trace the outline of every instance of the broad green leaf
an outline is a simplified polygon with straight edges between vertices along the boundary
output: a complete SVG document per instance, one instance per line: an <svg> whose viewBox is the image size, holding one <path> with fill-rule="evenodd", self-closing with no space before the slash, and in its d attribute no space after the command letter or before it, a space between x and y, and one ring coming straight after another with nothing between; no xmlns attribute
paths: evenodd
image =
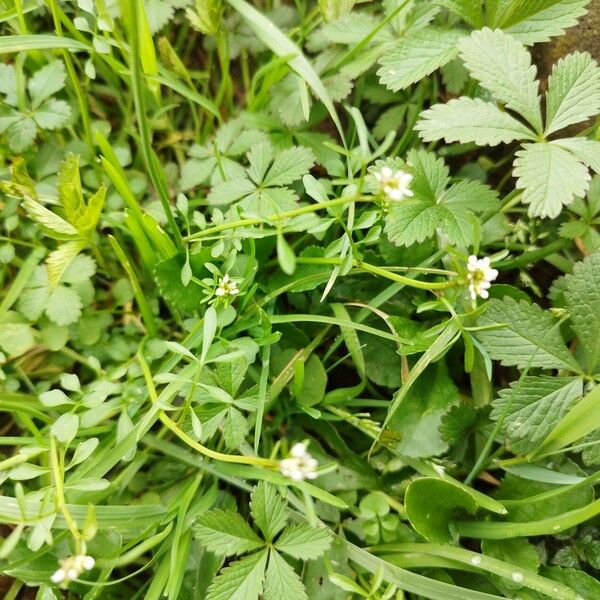
<svg viewBox="0 0 600 600"><path fill-rule="evenodd" d="M463 19L474 28L478 29L483 26L483 6L481 0L435 0L436 3L449 9Z"/></svg>
<svg viewBox="0 0 600 600"><path fill-rule="evenodd" d="M50 431L53 436L59 441L67 445L71 442L76 435L79 425L79 418L74 414L68 413L60 416L52 425Z"/></svg>
<svg viewBox="0 0 600 600"><path fill-rule="evenodd" d="M600 173L600 141L591 140L583 137L576 137L572 138L564 138L551 141L550 143L567 150L573 154L588 167L597 173Z"/></svg>
<svg viewBox="0 0 600 600"><path fill-rule="evenodd" d="M500 560L514 567L518 567L530 573L537 573L540 563L540 558L535 546L525 539L519 538L514 539L500 540L482 540L482 553L495 559ZM507 588L513 590L523 587L523 582L496 576L493 579L503 588Z"/></svg>
<svg viewBox="0 0 600 600"><path fill-rule="evenodd" d="M443 158L437 157L435 153L422 150L411 150L407 156L407 162L410 167L413 178L411 185L411 189L417 199L428 200L434 202L438 200L446 188L449 182L449 169L445 164Z"/></svg>
<svg viewBox="0 0 600 600"><path fill-rule="evenodd" d="M0 64L0 93L4 94L6 103L12 106L17 106L17 81L15 69L13 65L5 64Z"/></svg>
<svg viewBox="0 0 600 600"><path fill-rule="evenodd" d="M324 397L327 384L327 373L320 358L316 354L312 354L308 359L304 365L304 380L302 388L298 392L296 396L297 402L302 406L312 406L321 402Z"/></svg>
<svg viewBox="0 0 600 600"><path fill-rule="evenodd" d="M46 261L48 272L49 281L52 286L56 286L60 281L65 271L76 256L86 245L85 241L77 240L73 240L60 245L57 249L50 253Z"/></svg>
<svg viewBox="0 0 600 600"><path fill-rule="evenodd" d="M250 506L254 521L263 533L267 541L272 541L277 534L284 528L288 519L288 509L287 504L283 499L273 484L266 482L260 481L252 494Z"/></svg>
<svg viewBox="0 0 600 600"><path fill-rule="evenodd" d="M22 116L19 120L13 123L7 130L9 147L13 152L18 153L23 152L31 147L36 138L37 132L36 122L33 117L26 117Z"/></svg>
<svg viewBox="0 0 600 600"><path fill-rule="evenodd" d="M591 177L586 166L580 162L569 152L554 144L544 143L525 144L516 154L513 173L517 178L516 187L523 190L523 202L529 205L528 211L531 216L548 217L553 218L559 215L564 205L570 204L575 198L584 196L588 188Z"/></svg>
<svg viewBox="0 0 600 600"><path fill-rule="evenodd" d="M438 543L450 543L457 537L451 530L451 524L462 512L471 514L475 512L477 506L475 501L469 493L448 481L435 478L420 478L411 482L407 489L405 496L405 504L407 516L414 529L430 541Z"/></svg>
<svg viewBox="0 0 600 600"><path fill-rule="evenodd" d="M263 542L239 513L217 509L206 512L199 517L194 526L194 536L211 551L220 556L228 556L240 554L262 547Z"/></svg>
<svg viewBox="0 0 600 600"><path fill-rule="evenodd" d="M494 19L493 23L524 43L530 45L536 43L549 41L551 37L563 35L567 29L576 25L578 21L586 12L585 7L591 0L492 0L489 4L499 4L503 6L503 12Z"/></svg>
<svg viewBox="0 0 600 600"><path fill-rule="evenodd" d="M309 600L304 587L299 577L292 567L283 559L279 553L273 550L269 554L269 562L265 573L264 600Z"/></svg>
<svg viewBox="0 0 600 600"><path fill-rule="evenodd" d="M479 145L488 145L492 146L517 140L534 140L535 136L532 131L519 121L499 109L495 104L476 99L462 97L443 104L437 104L422 113L420 119L414 127L425 142L443 139L448 143L453 142L467 143L473 142Z"/></svg>
<svg viewBox="0 0 600 600"><path fill-rule="evenodd" d="M63 88L66 78L66 74L63 62L56 60L38 70L28 82L28 89L34 111L39 108L42 102Z"/></svg>
<svg viewBox="0 0 600 600"><path fill-rule="evenodd" d="M54 407L69 404L73 404L73 400L72 402L61 389L53 389L40 394L39 399L42 404L47 407Z"/></svg>
<svg viewBox="0 0 600 600"><path fill-rule="evenodd" d="M380 83L393 91L401 90L422 79L453 59L458 54L457 43L463 35L457 30L449 30L445 31L432 27L425 28L405 34L391 51L385 53L379 61L381 67L377 73L380 78Z"/></svg>
<svg viewBox="0 0 600 600"><path fill-rule="evenodd" d="M258 600L263 588L264 573L267 561L267 551L264 550L232 563L220 572L209 587L206 600Z"/></svg>
<svg viewBox="0 0 600 600"><path fill-rule="evenodd" d="M587 395L574 406L569 411L556 425L533 454L537 456L560 449L584 437L596 429L600 428L600 386L595 386Z"/></svg>
<svg viewBox="0 0 600 600"><path fill-rule="evenodd" d="M437 363L429 368L416 382L408 393L388 425L389 428L399 433L400 441L396 446L397 450L401 455L415 458L437 456L449 448L442 438L439 429L443 415L447 413L451 407L459 402L458 390L448 375L446 367L443 363Z"/></svg>
<svg viewBox="0 0 600 600"><path fill-rule="evenodd" d="M310 149L300 146L296 146L285 150L276 155L271 166L262 181L262 185L275 187L288 185L298 180L310 170L314 164L315 159L313 153Z"/></svg>
<svg viewBox="0 0 600 600"><path fill-rule="evenodd" d="M477 337L494 360L499 360L503 366L516 366L521 369L532 367L567 370L579 372L579 366L567 349L561 336L557 323L549 312L545 311L536 304L531 304L525 301L518 302L508 296L501 300L492 299L487 305L487 309L478 319L478 325L489 327L498 325L502 326L477 332Z"/></svg>
<svg viewBox="0 0 600 600"><path fill-rule="evenodd" d="M585 356L587 373L595 374L600 363L600 252L598 251L574 265L572 274L565 276L564 296L574 330L581 345Z"/></svg>
<svg viewBox="0 0 600 600"><path fill-rule="evenodd" d="M37 125L42 129L51 130L56 130L66 125L71 115L71 108L64 100L49 99L40 106L32 116Z"/></svg>
<svg viewBox="0 0 600 600"><path fill-rule="evenodd" d="M555 424L565 415L576 399L583 395L583 383L581 379L572 377L529 376L511 384L510 388L500 390L498 399L493 402L491 418L502 422L502 429L511 450L516 453L525 454L534 450L550 432Z"/></svg>
<svg viewBox="0 0 600 600"><path fill-rule="evenodd" d="M392 205L385 217L385 231L390 241L397 245L411 246L415 243L420 243L434 235L436 228L440 226L443 218L439 206L428 201L416 199L408 199Z"/></svg>
<svg viewBox="0 0 600 600"><path fill-rule="evenodd" d="M311 560L317 558L330 548L332 540L329 530L325 527L317 528L313 528L305 523L299 523L286 528L277 540L275 544L276 549L297 559L302 560Z"/></svg>
<svg viewBox="0 0 600 600"><path fill-rule="evenodd" d="M57 185L58 189L59 199L65 211L66 219L71 223L76 222L84 213L85 209L85 205L79 170L79 155L70 152L61 164L58 175L58 181Z"/></svg>
<svg viewBox="0 0 600 600"><path fill-rule="evenodd" d="M0 318L0 348L6 352L11 357L19 356L32 348L36 342L36 331L17 313L13 311L9 311Z"/></svg>
<svg viewBox="0 0 600 600"><path fill-rule="evenodd" d="M462 39L459 43L461 58L472 76L480 82L481 86L490 92L494 98L524 117L538 132L542 132L542 119L540 107L539 85L536 79L536 67L532 65L530 54L521 43L501 31L486 28L473 32L470 37Z"/></svg>
<svg viewBox="0 0 600 600"><path fill-rule="evenodd" d="M545 134L548 135L570 125L584 121L600 112L600 68L587 52L575 52L561 59L553 66L551 74L548 79L548 89L546 93L546 127Z"/></svg>
<svg viewBox="0 0 600 600"><path fill-rule="evenodd" d="M62 285L58 285L53 289L48 298L45 310L47 316L58 325L68 325L77 321L81 315L82 303L79 294L73 289Z"/></svg>

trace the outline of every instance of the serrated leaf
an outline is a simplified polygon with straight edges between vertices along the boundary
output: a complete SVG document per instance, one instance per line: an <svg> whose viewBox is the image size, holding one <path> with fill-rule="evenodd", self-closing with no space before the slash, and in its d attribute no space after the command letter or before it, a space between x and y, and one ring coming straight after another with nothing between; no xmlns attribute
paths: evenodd
<svg viewBox="0 0 600 600"><path fill-rule="evenodd" d="M420 118L415 127L423 141L432 141L442 139L449 143L454 142L466 143L473 142L479 145L487 145L494 146L500 143L509 143L515 140L531 140L535 139L533 132L520 122L498 108L495 104L476 99L462 97L443 104L437 104L422 113Z"/></svg>
<svg viewBox="0 0 600 600"><path fill-rule="evenodd" d="M267 558L267 550L254 554L231 564L220 572L209 587L206 600L257 600L263 589L263 581Z"/></svg>
<svg viewBox="0 0 600 600"><path fill-rule="evenodd" d="M502 429L509 446L513 452L523 454L533 451L550 432L554 426L568 411L573 402L583 394L583 383L580 378L543 376L537 377L528 376L519 381L512 383L510 388L500 390L498 399L493 401L492 420L502 420Z"/></svg>
<svg viewBox="0 0 600 600"><path fill-rule="evenodd" d="M597 173L600 173L600 141L596 141L581 137L563 138L558 140L554 140L549 143L560 147L569 151L588 167L592 169Z"/></svg>
<svg viewBox="0 0 600 600"><path fill-rule="evenodd" d="M284 186L292 183L298 180L310 170L314 163L315 158L313 153L310 149L300 146L297 146L284 150L277 155L262 182L266 186Z"/></svg>
<svg viewBox="0 0 600 600"><path fill-rule="evenodd" d="M483 13L481 0L435 0L436 3L447 8L463 19L474 28L481 28L483 24Z"/></svg>
<svg viewBox="0 0 600 600"><path fill-rule="evenodd" d="M6 103L12 106L17 106L17 78L15 69L13 65L2 63L4 64L0 64L0 93L4 94Z"/></svg>
<svg viewBox="0 0 600 600"><path fill-rule="evenodd" d="M385 53L379 61L381 66L377 73L380 78L380 83L393 91L401 90L422 79L453 59L458 54L457 43L462 36L461 31L453 30L443 31L432 26L405 34L391 51Z"/></svg>
<svg viewBox="0 0 600 600"><path fill-rule="evenodd" d="M74 227L61 217L54 213L38 202L28 197L23 203L23 207L30 217L38 223L48 235L57 239L69 239L80 236L78 232Z"/></svg>
<svg viewBox="0 0 600 600"><path fill-rule="evenodd" d="M38 108L32 116L38 126L42 129L51 130L55 130L66 125L71 115L71 108L65 101L61 100L49 99Z"/></svg>
<svg viewBox="0 0 600 600"><path fill-rule="evenodd" d="M547 369L565 369L580 372L579 366L567 349L561 336L555 320L549 312L545 311L536 304L531 304L525 301L518 302L508 296L501 300L492 299L488 304L487 309L478 319L478 325L483 326L505 325L502 327L479 331L477 337L494 360L499 360L503 366L516 366L521 369L529 367L539 367Z"/></svg>
<svg viewBox="0 0 600 600"><path fill-rule="evenodd" d="M41 105L43 101L53 95L65 86L66 74L63 62L56 60L38 70L28 82L28 89L32 102L32 108L35 110Z"/></svg>
<svg viewBox="0 0 600 600"><path fill-rule="evenodd" d="M58 325L68 325L77 321L81 315L82 302L78 293L73 289L62 285L58 285L53 289L48 298L45 310L47 316Z"/></svg>
<svg viewBox="0 0 600 600"><path fill-rule="evenodd" d="M394 205L389 209L385 219L385 232L391 242L397 245L409 246L415 243L420 243L434 235L436 228L440 225L442 217L438 206L428 201L410 199Z"/></svg>
<svg viewBox="0 0 600 600"><path fill-rule="evenodd" d="M308 600L307 594L300 578L294 570L283 558L277 551L271 551L269 555L269 561L265 575L264 600L281 600L285 598L287 600Z"/></svg>
<svg viewBox="0 0 600 600"><path fill-rule="evenodd" d="M264 543L252 529L239 513L219 509L215 509L206 512L199 517L194 526L194 536L212 552L220 556L230 556L244 553L262 547Z"/></svg>
<svg viewBox="0 0 600 600"><path fill-rule="evenodd" d="M583 349L585 357L588 374L594 374L600 364L600 252L598 251L574 265L572 274L565 276L564 296L570 315L572 326Z"/></svg>
<svg viewBox="0 0 600 600"><path fill-rule="evenodd" d="M248 433L249 429L248 423L244 416L235 408L230 408L226 413L223 425L223 434L226 446L231 450L237 450L243 442Z"/></svg>
<svg viewBox="0 0 600 600"><path fill-rule="evenodd" d="M7 130L9 147L13 152L18 153L22 152L30 148L36 138L37 132L36 122L33 118L21 116L18 121L14 122Z"/></svg>
<svg viewBox="0 0 600 600"><path fill-rule="evenodd" d="M153 275L161 297L165 298L170 304L182 312L189 313L200 309L203 296L201 287L192 282L186 288L181 281L181 272L186 260L186 253L181 253L166 260L159 262L154 266ZM209 257L199 254L190 256L190 264L197 277L203 276L200 265ZM205 270L206 275L209 271Z"/></svg>
<svg viewBox="0 0 600 600"><path fill-rule="evenodd" d="M516 187L523 190L523 202L530 205L528 211L531 216L548 217L553 218L559 215L563 206L571 203L575 197L580 197L584 196L588 188L591 177L586 166L580 162L569 152L554 144L545 143L525 144L522 149L517 152L514 164L513 175L517 178Z"/></svg>
<svg viewBox="0 0 600 600"><path fill-rule="evenodd" d="M494 18L494 25L500 27L511 35L528 45L536 43L549 41L551 37L563 35L567 29L576 25L579 18L586 13L585 7L591 0L522 0L516 5L511 1L502 3L506 9L500 18Z"/></svg>
<svg viewBox="0 0 600 600"><path fill-rule="evenodd" d="M490 92L494 98L521 115L538 131L542 132L542 120L540 107L539 84L536 79L536 67L532 65L530 53L517 40L501 31L486 28L473 32L470 37L460 40L459 45L461 57L471 76L480 82L481 86Z"/></svg>
<svg viewBox="0 0 600 600"><path fill-rule="evenodd" d="M256 524L261 530L268 541L272 541L277 534L285 527L288 519L288 509L287 504L283 499L273 484L266 482L259 482L252 494L250 506L253 519Z"/></svg>
<svg viewBox="0 0 600 600"><path fill-rule="evenodd" d="M330 546L332 541L328 530L324 528L313 528L305 523L299 523L286 528L278 539L275 544L276 549L300 560L312 560L322 555Z"/></svg>
<svg viewBox="0 0 600 600"><path fill-rule="evenodd" d="M546 93L546 127L545 134L548 135L570 125L584 121L600 112L600 68L587 52L576 52L560 59L553 67L551 74L548 79L548 89Z"/></svg>
<svg viewBox="0 0 600 600"><path fill-rule="evenodd" d="M61 283L77 284L87 282L95 274L96 268L96 263L89 255L77 254L66 268L61 279Z"/></svg>
<svg viewBox="0 0 600 600"><path fill-rule="evenodd" d="M60 281L65 271L77 255L86 245L85 241L74 240L65 243L49 254L46 262L50 284L55 287Z"/></svg>

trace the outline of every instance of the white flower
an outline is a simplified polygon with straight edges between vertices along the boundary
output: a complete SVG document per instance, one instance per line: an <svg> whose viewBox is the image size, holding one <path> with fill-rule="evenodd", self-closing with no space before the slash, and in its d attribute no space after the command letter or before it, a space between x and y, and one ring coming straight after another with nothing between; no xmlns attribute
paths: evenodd
<svg viewBox="0 0 600 600"><path fill-rule="evenodd" d="M384 166L379 171L374 173L374 176L380 184L380 188L383 194L391 200L396 201L400 201L407 196L412 197L413 193L410 187L413 177L411 174L400 170L394 171L389 166Z"/></svg>
<svg viewBox="0 0 600 600"><path fill-rule="evenodd" d="M239 290L236 282L232 280L228 274L227 274L220 278L219 281L218 286L215 291L215 295L218 297L233 296L238 294Z"/></svg>
<svg viewBox="0 0 600 600"><path fill-rule="evenodd" d="M497 278L498 274L498 270L491 268L490 263L490 257L485 257L479 260L476 256L472 255L468 257L467 267L468 271L467 276L471 298L474 300L479 296L485 299L489 297L488 289L491 287L491 282Z"/></svg>
<svg viewBox="0 0 600 600"><path fill-rule="evenodd" d="M93 557L86 555L76 555L59 560L60 568L54 572L50 579L53 583L58 584L64 587L70 582L78 577L84 571L90 570L95 566L95 561Z"/></svg>
<svg viewBox="0 0 600 600"><path fill-rule="evenodd" d="M313 479L317 477L317 473L318 461L311 456L307 449L306 444L302 443L297 443L291 448L289 457L282 459L279 463L279 470L283 475L296 481L300 481L306 479Z"/></svg>

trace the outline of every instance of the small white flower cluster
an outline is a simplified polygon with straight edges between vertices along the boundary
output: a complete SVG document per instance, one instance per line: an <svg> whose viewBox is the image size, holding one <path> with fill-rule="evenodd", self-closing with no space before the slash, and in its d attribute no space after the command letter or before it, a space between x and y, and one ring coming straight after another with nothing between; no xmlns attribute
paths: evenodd
<svg viewBox="0 0 600 600"><path fill-rule="evenodd" d="M95 561L93 557L86 555L74 555L76 556L67 557L59 561L60 567L51 577L51 581L62 586L66 586L70 582L78 577L82 572L90 570L94 567Z"/></svg>
<svg viewBox="0 0 600 600"><path fill-rule="evenodd" d="M410 187L413 177L410 173L405 172L401 170L393 171L389 166L385 166L373 174L379 183L382 193L389 199L393 201L401 201L405 196L413 197L413 192Z"/></svg>
<svg viewBox="0 0 600 600"><path fill-rule="evenodd" d="M222 278L219 279L218 286L215 291L215 295L218 297L233 296L237 295L239 293L239 289L236 282L230 278L229 274L225 274Z"/></svg>
<svg viewBox="0 0 600 600"><path fill-rule="evenodd" d="M291 448L289 457L282 459L279 463L279 470L283 475L296 481L300 481L306 479L313 479L317 477L317 473L318 461L308 453L306 444L302 443L297 443Z"/></svg>
<svg viewBox="0 0 600 600"><path fill-rule="evenodd" d="M472 254L468 259L467 266L468 271L467 276L471 298L474 300L479 296L485 299L489 297L488 289L491 287L491 282L497 278L498 274L498 270L491 268L490 263L490 258L486 257L479 259Z"/></svg>

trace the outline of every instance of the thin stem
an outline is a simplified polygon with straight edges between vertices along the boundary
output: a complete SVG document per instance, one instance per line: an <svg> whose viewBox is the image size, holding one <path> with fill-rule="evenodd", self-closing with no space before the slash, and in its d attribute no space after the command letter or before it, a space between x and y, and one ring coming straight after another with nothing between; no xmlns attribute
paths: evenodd
<svg viewBox="0 0 600 600"><path fill-rule="evenodd" d="M158 410L158 416L160 421L178 437L189 446L205 456L219 461L239 464L258 465L269 468L275 469L279 466L277 460L237 455L230 455L215 451L195 441L182 430L179 427L163 410ZM155 404L158 400L158 395L156 391L149 366L140 349L136 355L143 372L151 401Z"/></svg>

